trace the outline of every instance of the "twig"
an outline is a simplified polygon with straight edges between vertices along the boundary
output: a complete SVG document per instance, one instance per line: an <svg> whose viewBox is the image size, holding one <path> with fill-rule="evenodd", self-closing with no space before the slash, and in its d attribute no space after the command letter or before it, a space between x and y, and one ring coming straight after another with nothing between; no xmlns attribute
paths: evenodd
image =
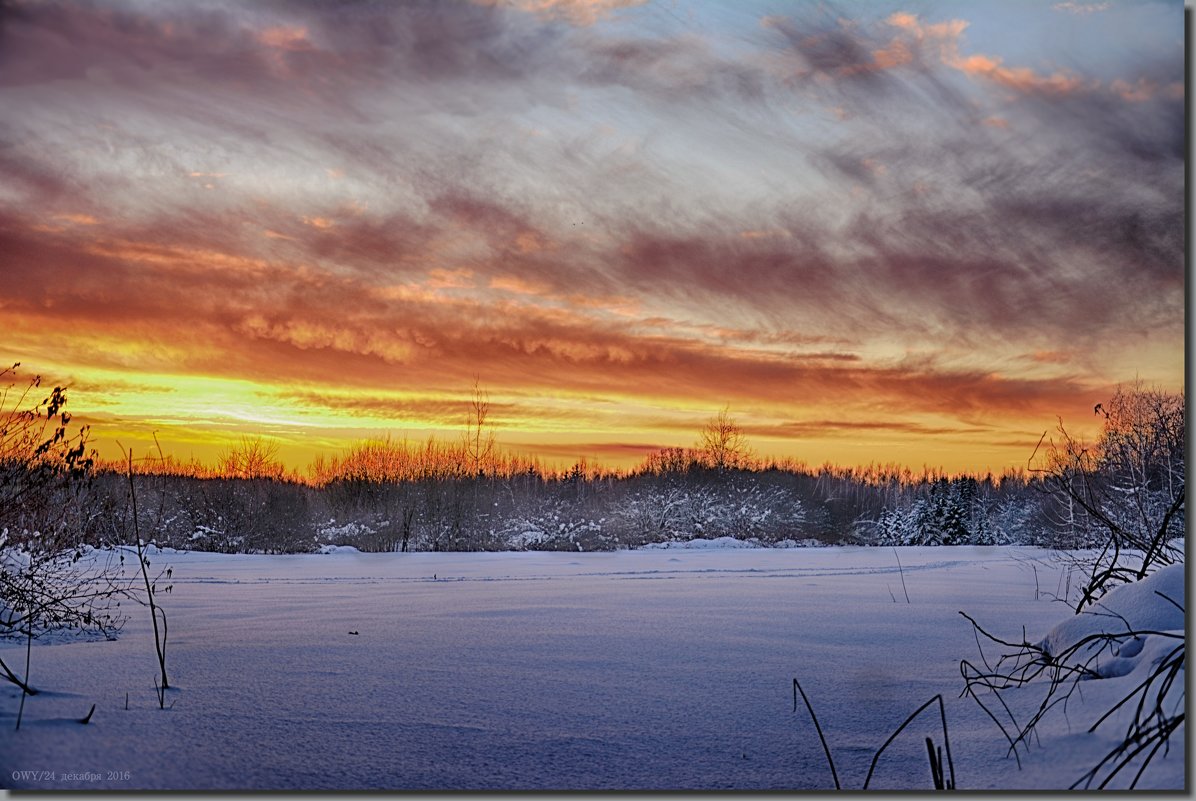
<svg viewBox="0 0 1196 801"><path fill-rule="evenodd" d="M904 579L902 566L896 549L894 546L893 551L898 564L901 581L907 604L911 603L910 602Z"/></svg>
<svg viewBox="0 0 1196 801"><path fill-rule="evenodd" d="M28 685L24 682L0 659L0 670L3 674L0 678L12 683L23 690L27 695L37 695L39 691L35 688Z"/></svg>
<svg viewBox="0 0 1196 801"><path fill-rule="evenodd" d="M15 730L19 730L23 715L23 711L26 699L29 694L25 689L28 685L30 670L31 644L33 635L30 623L27 632L27 639L26 662L24 683L22 685L22 694L16 723Z"/></svg>
<svg viewBox="0 0 1196 801"><path fill-rule="evenodd" d="M971 696L981 708L996 725L1010 745L1009 753L1013 754L1019 770L1021 769L1020 757L1016 749L1016 743L1010 736L1003 725L994 714L980 699L976 694L973 685L979 682L991 690L1008 715L1013 726L1019 728L1015 718L1005 701L997 691L999 688L994 685L969 662L965 659L961 664L961 672L964 677L966 686L963 694ZM977 672L971 678L967 673L968 667Z"/></svg>
<svg viewBox="0 0 1196 801"><path fill-rule="evenodd" d="M167 708L164 702L167 688L163 686L159 683L156 674L154 680L155 691L159 701L160 709L166 710ZM175 704L172 700L171 708Z"/></svg>
<svg viewBox="0 0 1196 801"><path fill-rule="evenodd" d="M927 748L929 764L931 771L932 781L936 790L940 790L955 789L952 784L945 782L943 773L942 748L938 747L937 752L931 737L926 737L925 741Z"/></svg>
<svg viewBox="0 0 1196 801"><path fill-rule="evenodd" d="M127 472L132 511L133 528L140 571L144 582L147 600L151 613L155 643L155 648L161 674L161 682L163 689L170 688L165 665L165 643L159 632L158 615L159 610L155 603L153 586L148 575L148 562L139 532L138 510L134 480L133 454L131 448L127 453ZM165 613L162 617L165 626Z"/></svg>
<svg viewBox="0 0 1196 801"><path fill-rule="evenodd" d="M953 788L956 782L945 715L945 708L941 694L936 694L911 714L905 720L889 737L874 755L862 789L867 790L871 779L880 756L904 729L911 722L923 711L936 701L939 705L948 767L950 772L950 784Z"/></svg>
<svg viewBox="0 0 1196 801"><path fill-rule="evenodd" d="M796 712L797 706L797 698L799 693L808 710L822 745L827 760L830 767L835 786L838 791L841 787L831 753L811 704L808 699L796 677L793 679L794 695L794 712Z"/></svg>
<svg viewBox="0 0 1196 801"><path fill-rule="evenodd" d="M1150 637L1178 640L1178 644L1150 670L1149 675L1103 713L1087 730L1090 734L1125 707L1131 720L1121 741L1072 785L1072 789L1108 786L1120 773L1145 752L1143 759L1129 785L1132 790L1157 752L1169 749L1171 735L1183 721L1185 714L1178 708L1170 713L1163 708L1165 700L1183 673L1185 647L1183 633L1143 629L1135 630L1124 616L1108 611L1092 613L1120 620L1126 632L1099 632L1082 637L1057 653L1052 653L1043 646L1028 643L1023 629L1021 644L1003 641L986 631L964 613L978 635L1016 650L1003 655L988 673L982 673L966 660L960 663L965 683L964 694L971 695L981 708L998 726L1016 758L1018 743L1026 744L1039 734L1037 726L1052 708L1062 705L1065 715L1068 701L1074 692L1082 694L1083 679L1102 678L1095 668L1095 662L1102 654L1128 641ZM1026 685L1040 677L1045 678L1046 690L1036 712L1022 725L1009 715L1017 734L1012 737L979 697L977 687L988 688L1009 713L1000 691Z"/></svg>

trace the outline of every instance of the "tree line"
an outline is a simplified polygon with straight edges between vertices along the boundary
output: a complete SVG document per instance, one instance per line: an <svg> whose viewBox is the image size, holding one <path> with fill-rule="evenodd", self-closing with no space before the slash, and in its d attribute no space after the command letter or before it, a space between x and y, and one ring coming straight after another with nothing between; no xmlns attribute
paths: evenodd
<svg viewBox="0 0 1196 801"><path fill-rule="evenodd" d="M1108 543L1157 552L1183 533L1184 397L1134 385L1122 388L1097 409L1105 428L1096 443L1080 443L1063 428L1043 440L1027 468L999 474L950 476L929 469L918 473L893 465L811 468L799 463L757 457L727 408L710 419L692 447L659 449L630 470L613 471L581 460L564 471L498 448L488 419L489 400L476 384L462 437L416 442L387 438L359 442L334 455L317 458L305 477L284 467L271 441L246 437L211 466L157 455L134 462L131 492L125 463L101 463L83 455L84 430L69 441L72 476L59 480L71 488L72 538L91 545L126 542L133 527L131 493L140 501L138 529L157 546L225 552L287 553L312 551L323 545L350 545L364 551L606 550L701 538L732 537L768 546L823 544L899 545L1024 544L1068 549L1100 547ZM27 515L8 526L10 542L20 543L45 530L37 515L67 507L35 493L37 503L10 498L8 516L18 507ZM4 459L6 492L22 483L19 471L48 468Z"/></svg>

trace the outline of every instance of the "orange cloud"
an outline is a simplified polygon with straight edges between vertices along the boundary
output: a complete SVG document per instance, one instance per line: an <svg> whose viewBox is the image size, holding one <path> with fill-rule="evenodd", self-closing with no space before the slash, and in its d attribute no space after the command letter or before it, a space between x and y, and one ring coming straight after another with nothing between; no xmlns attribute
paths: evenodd
<svg viewBox="0 0 1196 801"><path fill-rule="evenodd" d="M1075 355L1073 352L1061 350L1043 350L1031 353L1030 357L1034 362L1049 364L1067 364L1075 359Z"/></svg>
<svg viewBox="0 0 1196 801"><path fill-rule="evenodd" d="M1022 93L1067 94L1081 89L1084 83L1077 76L1062 71L1044 75L1026 67L1007 67L1000 57L983 54L961 55L960 42L969 23L961 18L926 24L914 13L898 11L884 19L897 32L881 46L868 48L869 38L856 29L854 24L841 19L839 29L812 35L800 35L790 28L786 20L776 17L765 17L761 25L786 31L799 50L813 58L816 78L864 76L926 62L932 59L972 77L982 78Z"/></svg>
<svg viewBox="0 0 1196 801"><path fill-rule="evenodd" d="M939 58L944 64L970 76L983 78L1016 91L1050 94L1067 94L1082 88L1083 83L1077 76L1060 71L1049 75L1042 75L1029 68L1004 66L1001 57L979 54L965 56L960 53L959 42L969 23L959 19L929 24L923 23L917 15L906 12L896 12L886 19L889 24L900 29L921 45L929 46L936 50ZM901 55L910 51L899 46L901 39L895 39L885 50L887 66L900 66L913 58L902 60Z"/></svg>
<svg viewBox="0 0 1196 801"><path fill-rule="evenodd" d="M891 25L905 30L913 35L918 41L933 40L942 40L946 42L957 40L968 26L967 22L959 19L924 25L916 15L905 12L896 12L887 18L887 22Z"/></svg>
<svg viewBox="0 0 1196 801"><path fill-rule="evenodd" d="M60 220L72 223L76 225L93 226L98 225L100 221L95 217L89 214L61 214L55 215L54 219Z"/></svg>
<svg viewBox="0 0 1196 801"><path fill-rule="evenodd" d="M515 239L514 244L517 251L524 254L540 252L548 248L545 238L537 232L533 231L523 231L518 234Z"/></svg>
<svg viewBox="0 0 1196 801"><path fill-rule="evenodd" d="M390 284L369 288L368 293L369 297L381 301L388 301L428 303L437 303L442 301L442 295L426 285L402 284Z"/></svg>
<svg viewBox="0 0 1196 801"><path fill-rule="evenodd" d="M744 239L788 238L792 235L787 231L780 229L758 230L752 229L739 232L739 236Z"/></svg>
<svg viewBox="0 0 1196 801"><path fill-rule="evenodd" d="M1133 83L1120 79L1114 80L1110 85L1110 90L1127 102L1137 103L1149 101L1161 95L1174 100L1182 100L1184 96L1184 85L1180 82L1169 83L1165 86L1161 86L1155 81L1145 78L1140 78Z"/></svg>
<svg viewBox="0 0 1196 801"><path fill-rule="evenodd" d="M954 58L946 63L970 76L981 77L1020 92L1035 92L1047 94L1068 94L1082 87L1083 83L1079 77L1062 72L1057 72L1050 75L1042 75L1029 68L1023 67L1008 68L1002 65L1002 58L977 54L971 56Z"/></svg>
<svg viewBox="0 0 1196 801"><path fill-rule="evenodd" d="M305 27L277 26L264 29L257 34L258 41L267 46L289 51L311 50L312 45L308 38L308 31Z"/></svg>
<svg viewBox="0 0 1196 801"><path fill-rule="evenodd" d="M436 268L428 272L428 279L424 285L431 289L450 289L471 288L475 286L473 271L468 269L450 269Z"/></svg>
<svg viewBox="0 0 1196 801"><path fill-rule="evenodd" d="M564 20L580 26L588 26L610 17L614 11L625 8L636 7L644 4L649 0L473 0L480 5L495 6L513 8L524 12L533 13L543 18Z"/></svg>
<svg viewBox="0 0 1196 801"><path fill-rule="evenodd" d="M919 30L921 27L917 16L907 12L895 12L887 20L891 25L909 30Z"/></svg>
<svg viewBox="0 0 1196 801"><path fill-rule="evenodd" d="M304 351L315 349L327 349L353 354L378 357L387 363L401 363L407 361L413 353L411 344L395 332L371 327L362 329L350 323L340 324L291 319L271 322L258 313L247 317L235 330L246 338L273 340Z"/></svg>
<svg viewBox="0 0 1196 801"><path fill-rule="evenodd" d="M86 247L88 252L128 263L141 263L180 271L215 270L244 272L259 275L271 269L271 264L266 260L217 250L160 245L146 242L115 241L111 242L97 242Z"/></svg>
<svg viewBox="0 0 1196 801"><path fill-rule="evenodd" d="M876 50L872 53L874 64L877 69L890 69L914 62L914 56L908 44L898 39L894 39L884 48Z"/></svg>
<svg viewBox="0 0 1196 801"><path fill-rule="evenodd" d="M546 284L528 281L515 276L509 275L505 276L498 276L490 279L489 288L525 295L539 295L544 294L551 288Z"/></svg>

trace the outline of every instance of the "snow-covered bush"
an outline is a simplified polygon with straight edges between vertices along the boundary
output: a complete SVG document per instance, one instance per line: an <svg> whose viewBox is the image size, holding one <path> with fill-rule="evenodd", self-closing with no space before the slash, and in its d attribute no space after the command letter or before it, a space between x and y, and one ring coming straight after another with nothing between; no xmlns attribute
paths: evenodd
<svg viewBox="0 0 1196 801"><path fill-rule="evenodd" d="M53 634L82 632L114 637L124 620L117 600L128 592L128 584L122 580L118 565L91 557L86 541L98 516L89 482L93 461L86 451L87 429L82 427L74 436L69 431L70 415L65 411L66 391L58 386L39 402L40 376L25 382L24 390L16 390L16 365L0 372L0 416L0 638L22 637L28 650L33 640ZM0 678L21 686L24 695L33 693L28 674L20 677L0 659Z"/></svg>
<svg viewBox="0 0 1196 801"><path fill-rule="evenodd" d="M645 486L628 493L618 514L627 532L627 540L633 545L667 541L692 536L692 515L690 511L691 495L677 481L666 481Z"/></svg>
<svg viewBox="0 0 1196 801"><path fill-rule="evenodd" d="M617 534L604 517L593 517L585 504L555 499L543 502L533 509L506 522L499 536L505 547L517 550L552 550L585 551L610 550L618 546Z"/></svg>
<svg viewBox="0 0 1196 801"><path fill-rule="evenodd" d="M801 501L790 491L782 487L762 484L749 475L712 483L689 496L689 512L694 536L713 537L731 537L772 542L802 533L806 515Z"/></svg>

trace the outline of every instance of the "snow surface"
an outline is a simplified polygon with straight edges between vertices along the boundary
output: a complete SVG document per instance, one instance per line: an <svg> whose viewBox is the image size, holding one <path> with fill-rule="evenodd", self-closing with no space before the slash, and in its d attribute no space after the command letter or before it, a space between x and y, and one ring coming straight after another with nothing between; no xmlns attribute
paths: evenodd
<svg viewBox="0 0 1196 801"><path fill-rule="evenodd" d="M156 665L148 615L136 605L118 641L34 645L31 681L45 692L27 699L21 731L12 731L21 695L10 685L0 683L0 786L36 789L706 789L830 788L831 775L806 710L793 711L792 680L799 678L821 721L844 788L860 788L875 750L911 711L938 692L945 700L957 780L961 788L1066 788L1113 746L1116 731L1085 729L1136 681L1135 674L1091 681L1065 712L1045 719L1020 772L994 725L971 699L960 699L959 659L976 659L976 642L961 609L1002 638L1060 636L1072 612L1046 596L1067 586L1066 565L1040 549L1002 547L902 548L900 573L891 549L838 547L779 549L676 548L605 553L437 553L258 556L176 552L157 556L173 568L173 592L158 596L170 619L168 711L159 710L153 687ZM871 787L929 789L924 737L941 738L936 714L914 722L880 760ZM1139 787L1183 788L1183 728L1168 756L1156 758ZM0 643L0 658L23 668L24 650ZM98 707L89 726L77 724L93 702ZM1019 691L1023 707L1037 702L1029 688ZM18 771L52 771L54 781Z"/></svg>
<svg viewBox="0 0 1196 801"><path fill-rule="evenodd" d="M643 550L668 549L695 550L728 549L748 549L765 547L756 542L726 536L712 539L698 538L687 540L669 541L657 543L650 543L643 546Z"/></svg>

